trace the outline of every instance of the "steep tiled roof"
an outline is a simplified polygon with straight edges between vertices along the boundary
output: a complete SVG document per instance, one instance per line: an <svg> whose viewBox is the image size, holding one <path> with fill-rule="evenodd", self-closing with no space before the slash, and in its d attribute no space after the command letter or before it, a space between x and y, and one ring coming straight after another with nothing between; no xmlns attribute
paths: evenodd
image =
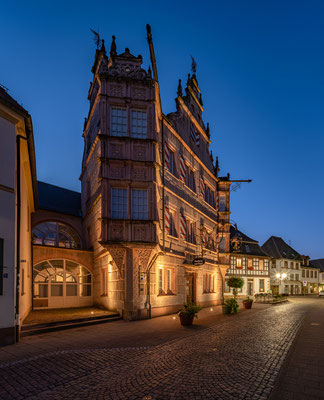
<svg viewBox="0 0 324 400"><path fill-rule="evenodd" d="M262 250L274 258L284 258L294 260L301 260L301 255L284 241L283 239L279 237L272 236L261 246Z"/></svg>
<svg viewBox="0 0 324 400"><path fill-rule="evenodd" d="M231 240L235 238L237 238L241 243L241 244L238 249L231 248L231 252L233 253L240 254L252 255L266 257L268 256L261 248L256 240L252 239L237 229L233 226L231 226L230 232L230 236Z"/></svg>
<svg viewBox="0 0 324 400"><path fill-rule="evenodd" d="M4 104L25 116L25 117L29 115L27 111L15 100L10 96L4 88L0 86L0 101Z"/></svg>
<svg viewBox="0 0 324 400"><path fill-rule="evenodd" d="M324 258L322 259L320 259L310 260L310 266L312 266L316 268L318 268L322 271L324 272Z"/></svg>
<svg viewBox="0 0 324 400"><path fill-rule="evenodd" d="M46 183L38 181L39 205L39 209L51 211L76 216L81 216L81 194L77 192L53 185Z"/></svg>

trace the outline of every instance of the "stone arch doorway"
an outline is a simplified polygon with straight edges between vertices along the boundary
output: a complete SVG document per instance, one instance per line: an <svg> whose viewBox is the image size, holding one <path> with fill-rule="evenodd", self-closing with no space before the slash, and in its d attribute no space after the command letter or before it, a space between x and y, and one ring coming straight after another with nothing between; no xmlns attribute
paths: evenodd
<svg viewBox="0 0 324 400"><path fill-rule="evenodd" d="M33 266L33 303L34 309L43 308L85 307L93 305L93 279L92 274L87 268L80 264L66 259L54 259L41 262Z"/></svg>

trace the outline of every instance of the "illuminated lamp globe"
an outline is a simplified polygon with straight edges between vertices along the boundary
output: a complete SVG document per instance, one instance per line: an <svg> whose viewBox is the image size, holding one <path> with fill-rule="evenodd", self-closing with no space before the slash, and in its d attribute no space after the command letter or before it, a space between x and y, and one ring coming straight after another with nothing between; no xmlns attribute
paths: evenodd
<svg viewBox="0 0 324 400"><path fill-rule="evenodd" d="M280 273L277 273L276 276L278 278L280 278Z"/></svg>

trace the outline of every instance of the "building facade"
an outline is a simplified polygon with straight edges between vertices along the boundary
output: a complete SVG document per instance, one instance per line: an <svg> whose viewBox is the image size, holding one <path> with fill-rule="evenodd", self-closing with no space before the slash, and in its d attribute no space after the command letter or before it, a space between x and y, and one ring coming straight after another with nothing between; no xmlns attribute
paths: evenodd
<svg viewBox="0 0 324 400"><path fill-rule="evenodd" d="M271 289L274 294L284 294L295 295L317 293L318 289L318 284L319 270L310 266L309 265L309 257L301 255L284 241L283 238L271 236L262 246L263 250L272 257L270 272L271 285Z"/></svg>
<svg viewBox="0 0 324 400"><path fill-rule="evenodd" d="M319 290L319 284L321 276L320 273L321 273L321 269L311 263L308 256L301 256L302 258L301 268L302 270L301 278L302 284L302 294L318 294Z"/></svg>
<svg viewBox="0 0 324 400"><path fill-rule="evenodd" d="M93 76L89 91L90 110L84 128L84 151L81 176L82 188L81 198L83 221L83 234L86 239L86 247L93 250L94 259L93 276L94 302L109 309L118 310L127 320L176 312L183 303L190 301L198 302L204 306L222 303L224 277L229 264L229 177L219 178L209 150L210 134L202 119L203 106L200 91L195 73L189 76L183 93L180 80L176 100L176 112L165 116L162 111L153 46L149 30L148 35L153 72L142 69L142 57L132 55L128 49L118 55L114 36L108 58L104 45L96 53L92 70Z"/></svg>
<svg viewBox="0 0 324 400"><path fill-rule="evenodd" d="M14 343L19 337L19 328L23 320L32 308L32 262L31 239L31 214L35 209L37 198L35 158L33 132L31 118L27 111L14 100L4 88L0 87L0 311L0 345Z"/></svg>
<svg viewBox="0 0 324 400"><path fill-rule="evenodd" d="M238 296L253 296L256 294L265 293L269 293L270 287L270 275L269 268L271 259L261 248L256 240L250 238L238 230L236 226L231 226L230 233L231 245L230 268L227 270L225 278L225 295L231 295L232 289L227 286L228 278L235 276L241 277L244 281L244 285L242 289L238 290Z"/></svg>
<svg viewBox="0 0 324 400"><path fill-rule="evenodd" d="M230 261L230 175L221 177L209 149L210 137L209 126L204 124L202 117L203 107L202 98L194 67L184 86L179 82L176 100L176 111L166 116L162 111L156 65L151 34L148 27L148 38L153 72L142 68L142 57L132 55L128 49L118 55L114 36L108 55L103 40L96 52L92 70L93 76L88 94L89 108L83 131L84 149L81 174L81 194L38 181L39 206L32 216L33 281L29 286L29 296L33 298L32 307L38 309L75 307L95 305L118 312L127 320L144 318L177 312L185 302L197 302L204 306L222 304L224 292L224 277Z"/></svg>
<svg viewBox="0 0 324 400"><path fill-rule="evenodd" d="M313 259L315 260L310 260L310 265L317 268L318 270L318 283L319 291L324 290L324 259Z"/></svg>

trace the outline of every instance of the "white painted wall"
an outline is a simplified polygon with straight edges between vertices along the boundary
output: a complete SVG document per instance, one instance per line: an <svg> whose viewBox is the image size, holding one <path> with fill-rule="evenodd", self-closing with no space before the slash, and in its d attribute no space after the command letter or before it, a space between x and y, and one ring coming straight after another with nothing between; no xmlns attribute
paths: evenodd
<svg viewBox="0 0 324 400"><path fill-rule="evenodd" d="M15 279L15 193L5 190L5 188L15 189L15 173L16 129L15 125L7 120L0 116L0 207L0 238L4 238L4 274L9 276L3 279L3 294L0 298L0 329L12 327L15 325L14 319L15 311L14 309Z"/></svg>

